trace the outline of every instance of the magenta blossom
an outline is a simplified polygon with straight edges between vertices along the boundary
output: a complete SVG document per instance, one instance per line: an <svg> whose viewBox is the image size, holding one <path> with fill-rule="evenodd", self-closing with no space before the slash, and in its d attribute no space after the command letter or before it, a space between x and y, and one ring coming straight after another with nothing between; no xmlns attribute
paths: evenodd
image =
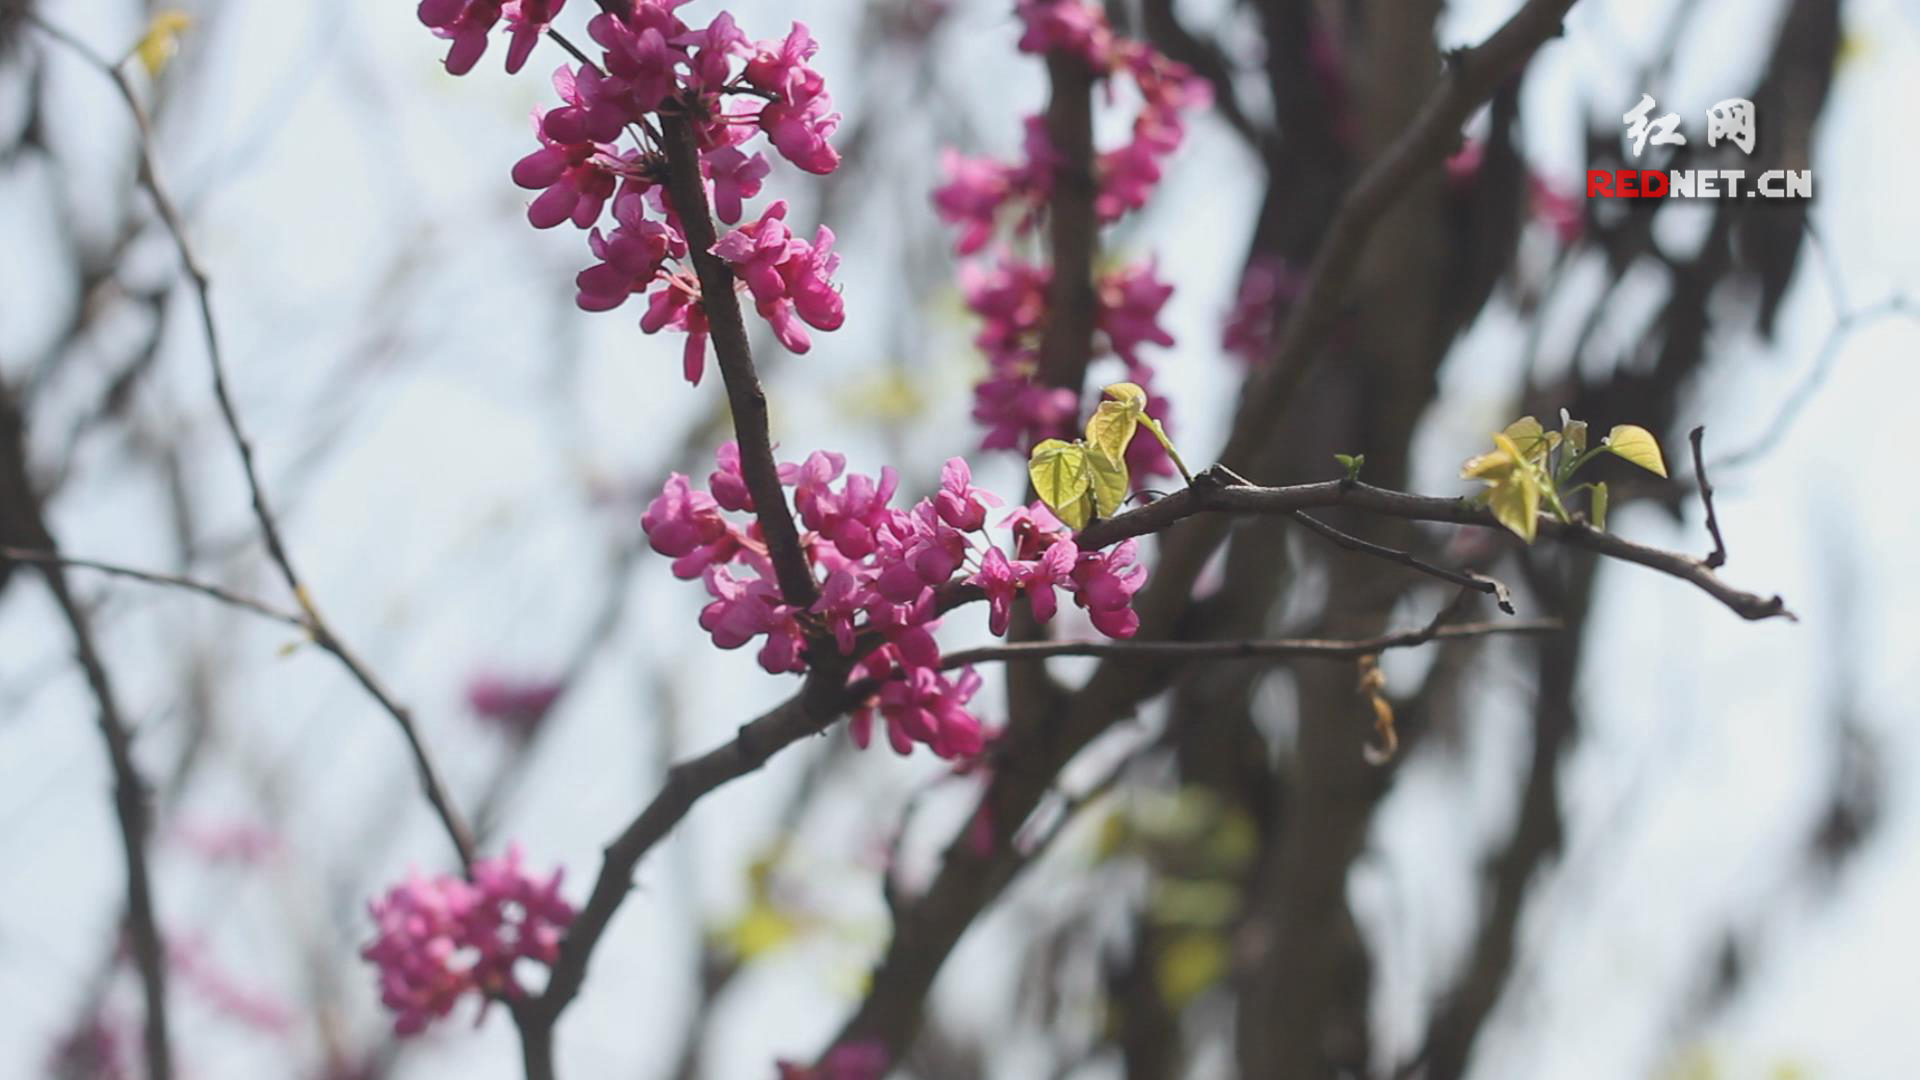
<svg viewBox="0 0 1920 1080"><path fill-rule="evenodd" d="M1136 541L1129 539L1107 552L1081 553L1071 575L1076 587L1075 602L1087 610L1095 628L1111 637L1129 638L1138 630L1139 620L1131 605L1132 596L1144 583L1145 569L1134 562Z"/></svg>
<svg viewBox="0 0 1920 1080"><path fill-rule="evenodd" d="M1087 0L1019 0L1016 11L1026 27L1018 45L1022 51L1031 53L1066 52L1079 56L1095 71L1103 70L1111 63L1114 38L1103 9Z"/></svg>
<svg viewBox="0 0 1920 1080"><path fill-rule="evenodd" d="M756 309L769 323L784 346L798 355L809 351L812 341L800 322L831 332L844 322L844 306L830 279L840 260L832 251L833 232L821 225L812 244L796 239L785 224L786 201L772 202L759 221L740 226L716 243L712 252L729 262L755 299Z"/></svg>
<svg viewBox="0 0 1920 1080"><path fill-rule="evenodd" d="M474 676L467 684L465 694L468 706L477 717L503 726L517 733L526 734L539 726L565 691L566 685L563 680L550 678L524 679L483 672Z"/></svg>
<svg viewBox="0 0 1920 1080"><path fill-rule="evenodd" d="M422 0L418 8L418 15L422 23L431 28L437 36L447 39L452 43L445 61L447 71L456 76L466 74L475 66L486 50L489 32L502 16L502 0Z"/></svg>
<svg viewBox="0 0 1920 1080"><path fill-rule="evenodd" d="M1015 559L985 540L987 511L999 498L974 486L970 469L960 458L948 461L936 494L905 509L889 505L900 481L891 468L874 477L848 471L844 456L823 450L777 467L802 527L801 548L818 590L806 610L787 602L755 523L735 524L725 514L750 509L738 448L729 443L717 452L711 492L694 489L684 475L674 474L641 519L653 548L674 558L676 575L703 577L710 598L698 622L720 649L739 649L758 642L759 666L774 674L808 672L820 648L851 657L867 643L848 678L873 684L856 713L852 733L862 744L870 740L876 716L886 722L888 742L903 753L922 743L942 757L969 758L984 746L980 723L967 707L980 681L970 673L946 672L934 632L943 603L964 595L962 585L977 585L989 600L989 627L1004 635L1014 595L1024 593L1035 616L1045 622L1057 611L1057 590L1092 593L1081 601L1103 626L1123 626L1142 571L1131 565L1131 546L1111 559L1083 560L1067 529L1040 504L1015 509L1001 524L1013 531Z"/></svg>
<svg viewBox="0 0 1920 1080"><path fill-rule="evenodd" d="M379 934L360 954L378 967L382 1002L396 1013L395 1031L403 1036L419 1033L433 1020L447 1015L464 995L517 997L522 991L513 968L523 959L550 965L557 960L560 940L575 911L559 894L561 870L541 881L522 869L520 851L515 845L502 857L475 861L471 881L449 874L426 879L416 873L368 906Z"/></svg>
<svg viewBox="0 0 1920 1080"><path fill-rule="evenodd" d="M637 293L648 298L640 329L649 334L670 328L687 334L682 373L695 384L704 373L708 320L678 213L660 197L669 157L660 139L664 112L690 127L712 210L724 224L739 222L771 171L765 155L744 145L757 134L804 171L833 172L840 158L829 140L840 122L820 74L808 65L819 48L804 25L795 23L784 40L752 43L727 11L702 26L691 26L676 13L686 0L632 0L618 13L604 11L590 20L588 32L601 54L560 70L553 81L562 104L540 115L536 129L541 146L515 163L513 180L539 194L528 207L529 222L541 229L569 221L589 231L588 244L598 262L578 275L577 305L588 311L613 310ZM755 304L784 344L797 354L811 347L808 330L836 330L844 321L844 305L831 279L838 265L831 230L822 225L811 244L795 240L780 227L785 250L760 259L783 283L773 289L763 274ZM456 75L471 70L486 48L488 32L504 18L510 33L508 69L517 71L561 9L563 0L422 0L419 18L452 43L446 65ZM611 201L615 226L610 232L596 228ZM620 149L630 135L638 146Z"/></svg>
<svg viewBox="0 0 1920 1080"><path fill-rule="evenodd" d="M502 7L510 31L510 41L505 70L511 74L520 71L534 47L560 12L566 0L506 0Z"/></svg>

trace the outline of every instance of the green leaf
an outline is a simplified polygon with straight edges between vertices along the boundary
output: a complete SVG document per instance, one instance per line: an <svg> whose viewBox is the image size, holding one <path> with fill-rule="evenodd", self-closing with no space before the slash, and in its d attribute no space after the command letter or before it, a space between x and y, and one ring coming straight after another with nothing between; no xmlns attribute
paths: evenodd
<svg viewBox="0 0 1920 1080"><path fill-rule="evenodd" d="M1609 434L1604 445L1614 454L1663 478L1668 475L1660 449L1654 436L1644 428L1634 425L1616 425Z"/></svg>
<svg viewBox="0 0 1920 1080"><path fill-rule="evenodd" d="M1101 517L1111 517L1118 513L1128 497L1130 482L1127 466L1123 458L1111 458L1099 447L1089 447L1086 456L1096 513Z"/></svg>
<svg viewBox="0 0 1920 1080"><path fill-rule="evenodd" d="M1594 528L1604 531L1608 507L1608 491L1605 482L1600 482L1592 485L1589 514Z"/></svg>
<svg viewBox="0 0 1920 1080"><path fill-rule="evenodd" d="M1084 527L1093 509L1091 495L1092 479L1088 448L1083 444L1048 439L1035 446L1030 456L1029 473L1036 492L1044 503L1068 526L1077 530Z"/></svg>
<svg viewBox="0 0 1920 1080"><path fill-rule="evenodd" d="M1335 453L1334 458L1344 468L1347 481L1357 481L1366 459L1364 454L1354 455Z"/></svg>
<svg viewBox="0 0 1920 1080"><path fill-rule="evenodd" d="M1105 401L1100 404L1086 426L1086 442L1092 450L1116 461L1122 460L1139 424L1140 411L1118 401Z"/></svg>

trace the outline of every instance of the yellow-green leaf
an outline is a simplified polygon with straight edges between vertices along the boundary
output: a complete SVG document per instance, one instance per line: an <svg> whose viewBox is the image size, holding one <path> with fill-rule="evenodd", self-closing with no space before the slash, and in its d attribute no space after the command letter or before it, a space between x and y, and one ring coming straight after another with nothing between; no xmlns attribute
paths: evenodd
<svg viewBox="0 0 1920 1080"><path fill-rule="evenodd" d="M1229 962L1227 946L1219 935L1201 932L1180 934L1161 948L1156 966L1156 980L1163 1000L1174 1010L1182 1009L1227 974Z"/></svg>
<svg viewBox="0 0 1920 1080"><path fill-rule="evenodd" d="M755 903L738 921L717 930L713 937L743 963L751 961L790 942L799 934L801 927L797 921L769 903Z"/></svg>
<svg viewBox="0 0 1920 1080"><path fill-rule="evenodd" d="M1149 398L1143 388L1131 382L1118 382L1104 387L1106 396L1128 408L1137 414L1144 411Z"/></svg>
<svg viewBox="0 0 1920 1080"><path fill-rule="evenodd" d="M1035 446L1030 456L1029 473L1036 492L1044 503L1068 526L1077 530L1087 524L1093 508L1091 496L1092 478L1085 445L1049 438Z"/></svg>
<svg viewBox="0 0 1920 1080"><path fill-rule="evenodd" d="M1616 455L1663 478L1668 475L1660 449L1654 436L1644 428L1634 425L1617 425L1611 431L1606 441L1606 448Z"/></svg>
<svg viewBox="0 0 1920 1080"><path fill-rule="evenodd" d="M1124 458L1109 457L1106 452L1097 446L1091 446L1086 455L1096 512L1102 517L1111 517L1118 513L1129 493L1129 474Z"/></svg>
<svg viewBox="0 0 1920 1080"><path fill-rule="evenodd" d="M1516 468L1491 488L1488 506L1495 519L1531 545L1536 535L1541 491L1535 474L1528 468Z"/></svg>
<svg viewBox="0 0 1920 1080"><path fill-rule="evenodd" d="M1517 455L1500 448L1471 458L1462 466L1462 479L1483 478L1492 482L1492 478L1508 471L1517 463ZM1504 438L1504 436L1497 436L1496 441ZM1511 440L1507 440L1507 444L1511 447Z"/></svg>
<svg viewBox="0 0 1920 1080"><path fill-rule="evenodd" d="M1106 401L1099 405L1086 427L1086 440L1091 450L1117 461L1124 461L1124 454L1138 427L1139 411L1119 401Z"/></svg>
<svg viewBox="0 0 1920 1080"><path fill-rule="evenodd" d="M1573 453L1578 454L1586 450L1588 442L1588 424L1583 421L1573 420L1567 410L1563 408L1561 412L1562 429L1561 434Z"/></svg>
<svg viewBox="0 0 1920 1080"><path fill-rule="evenodd" d="M1593 528L1605 531L1609 497L1606 484L1602 482L1593 485L1590 495L1590 510L1589 514Z"/></svg>
<svg viewBox="0 0 1920 1080"><path fill-rule="evenodd" d="M169 9L156 13L149 22L147 30L132 51L150 77L157 78L161 72L177 51L179 36L191 25L191 18L181 11Z"/></svg>
<svg viewBox="0 0 1920 1080"><path fill-rule="evenodd" d="M1529 415L1521 418L1508 426L1502 434L1511 441L1518 450L1518 455L1529 461L1541 461L1553 447L1557 445L1560 437L1557 433L1546 432L1537 419Z"/></svg>

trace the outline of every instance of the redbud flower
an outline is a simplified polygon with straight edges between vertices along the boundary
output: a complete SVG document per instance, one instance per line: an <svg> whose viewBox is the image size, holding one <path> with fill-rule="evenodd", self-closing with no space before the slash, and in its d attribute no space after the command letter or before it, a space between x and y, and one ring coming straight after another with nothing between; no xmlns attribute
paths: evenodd
<svg viewBox="0 0 1920 1080"><path fill-rule="evenodd" d="M445 64L448 73L458 76L468 73L483 55L487 46L487 35L502 14L502 0L422 0L418 8L418 15L422 23L433 29L436 35L452 42Z"/></svg>
<svg viewBox="0 0 1920 1080"><path fill-rule="evenodd" d="M829 111L831 105L826 95L822 94L798 103L772 102L759 111L759 122L769 139L785 158L801 169L819 175L829 174L837 168L840 160L838 152L828 141L839 125L841 114Z"/></svg>
<svg viewBox="0 0 1920 1080"><path fill-rule="evenodd" d="M948 460L943 469L941 490L935 497L935 507L940 519L953 528L966 532L980 531L984 526L987 508L1000 506L1003 502L997 496L971 485L971 470L963 458L955 457Z"/></svg>
<svg viewBox="0 0 1920 1080"><path fill-rule="evenodd" d="M738 223L743 213L742 200L757 195L771 167L762 154L756 153L749 156L733 146L723 146L708 152L701 157L711 183L715 215L723 222L729 224Z"/></svg>
<svg viewBox="0 0 1920 1080"><path fill-rule="evenodd" d="M1025 24L1025 31L1019 42L1020 51L1032 53L1062 51L1081 56L1094 71L1102 70L1110 63L1113 35L1103 10L1085 0L1019 0L1016 11Z"/></svg>
<svg viewBox="0 0 1920 1080"><path fill-rule="evenodd" d="M722 508L734 511L752 511L754 507L751 494L742 471L740 452L737 442L729 439L716 450L716 470L709 475L709 488L712 493L712 500Z"/></svg>
<svg viewBox="0 0 1920 1080"><path fill-rule="evenodd" d="M770 323L784 346L798 355L810 350L811 341L800 321L831 332L844 322L844 306L830 279L840 260L831 250L834 237L830 229L821 226L812 245L796 239L784 223L787 205L783 199L770 204L759 221L740 226L716 243L712 252L730 263L754 297L757 311Z"/></svg>
<svg viewBox="0 0 1920 1080"><path fill-rule="evenodd" d="M1081 552L1071 575L1076 587L1075 602L1087 610L1095 628L1111 637L1122 638L1130 637L1138 630L1139 620L1131 605L1132 596L1144 583L1145 568L1134 563L1136 543L1130 538L1107 552Z"/></svg>
<svg viewBox="0 0 1920 1080"><path fill-rule="evenodd" d="M889 1055L883 1044L875 1040L864 1040L836 1046L827 1053L818 1067L805 1066L784 1060L777 1062L780 1080L882 1080L889 1064Z"/></svg>
<svg viewBox="0 0 1920 1080"><path fill-rule="evenodd" d="M809 29L803 24L794 21L785 40L758 42L753 47L753 54L743 71L746 82L788 104L816 96L821 91L822 81L805 63L818 52L818 44L811 37Z"/></svg>
<svg viewBox="0 0 1920 1080"><path fill-rule="evenodd" d="M589 248L601 262L576 275L577 294L576 303L585 311L608 311L623 304L630 295L647 291L661 272L666 261L686 254L686 242L675 228L644 217L645 196L631 193L621 195L615 202L614 214L618 227L604 236L597 227L589 235Z"/></svg>
<svg viewBox="0 0 1920 1080"><path fill-rule="evenodd" d="M510 32L510 44L505 68L509 74L516 73L521 69L537 42L557 16L566 0L506 0L502 7Z"/></svg>
<svg viewBox="0 0 1920 1080"><path fill-rule="evenodd" d="M473 677L466 686L465 695L469 707L479 718L502 725L518 734L530 734L546 717L566 689L565 683L557 679L516 679L489 673L482 673Z"/></svg>
<svg viewBox="0 0 1920 1080"><path fill-rule="evenodd" d="M709 326L697 278L688 270L665 276L649 296L649 306L640 323L642 331L650 334L669 327L686 332L688 336L683 353L683 375L689 383L697 385L703 375Z"/></svg>
<svg viewBox="0 0 1920 1080"><path fill-rule="evenodd" d="M1097 287L1100 304L1098 323L1114 350L1130 368L1139 368L1143 364L1137 352L1142 344L1150 342L1165 347L1172 346L1175 338L1157 323L1160 312L1174 291L1173 286L1157 278L1156 263L1150 261L1123 268L1102 278Z"/></svg>
<svg viewBox="0 0 1920 1080"><path fill-rule="evenodd" d="M522 992L512 969L523 958L550 965L557 959L560 939L575 912L559 895L561 870L542 881L529 876L521 867L521 854L516 845L502 857L474 862L471 881L449 874L426 879L415 873L368 906L379 935L360 954L378 967L382 1002L396 1013L395 1030L400 1035L416 1034L434 1019L447 1015L465 994L514 997Z"/></svg>

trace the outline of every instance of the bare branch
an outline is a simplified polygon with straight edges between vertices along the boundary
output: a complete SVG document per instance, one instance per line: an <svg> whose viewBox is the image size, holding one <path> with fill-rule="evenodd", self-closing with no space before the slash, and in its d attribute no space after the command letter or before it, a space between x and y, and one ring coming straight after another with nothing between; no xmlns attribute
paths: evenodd
<svg viewBox="0 0 1920 1080"><path fill-rule="evenodd" d="M1332 329L1369 237L1390 209L1421 174L1437 166L1459 144L1463 124L1543 43L1562 32L1562 20L1576 0L1528 0L1492 35L1477 46L1448 54L1448 76L1407 128L1366 170L1341 202L1309 267L1304 292L1289 314L1270 364L1247 387L1232 437L1220 460L1250 467L1277 427L1272 420L1282 414L1310 370L1313 358Z"/></svg>
<svg viewBox="0 0 1920 1080"><path fill-rule="evenodd" d="M229 436L239 458L257 523L269 556L301 608L316 644L333 656L399 725L426 795L465 868L473 862L474 848L470 829L453 804L408 709L398 703L379 680L322 618L293 564L258 474L253 450L231 398L219 336L211 306L210 281L189 240L180 213L160 177L154 153L150 118L123 71L72 35L30 12L33 22L111 80L135 122L142 183L154 201L159 218L174 245L194 293L207 346L214 395Z"/></svg>
<svg viewBox="0 0 1920 1080"><path fill-rule="evenodd" d="M1103 547L1131 537L1162 531L1184 518L1206 513L1291 514L1304 509L1341 505L1389 517L1493 528L1502 527L1485 506L1464 499L1415 495L1345 480L1276 487L1234 484L1211 469L1197 477L1195 484L1156 502L1091 525L1076 538L1084 548ZM1747 620L1780 616L1794 618L1780 597L1763 597L1728 586L1702 559L1641 545L1581 523L1567 523L1542 515L1538 535L1554 541L1653 569L1695 585Z"/></svg>
<svg viewBox="0 0 1920 1080"><path fill-rule="evenodd" d="M741 727L734 738L723 746L670 767L661 791L605 850L602 869L585 904L570 928L545 992L527 1013L549 1025L579 992L591 954L612 918L630 890L633 872L642 858L664 839L701 798L727 783L758 770L774 754L799 740L823 732L851 705L872 692L872 683L844 686L847 664L841 661L816 667L798 694Z"/></svg>
<svg viewBox="0 0 1920 1080"><path fill-rule="evenodd" d="M1390 649L1420 646L1435 640L1480 637L1504 634L1537 634L1563 629L1559 619L1529 619L1494 623L1488 622L1423 627L1362 639L1279 639L1224 641L1112 641L1026 642L956 651L943 657L942 667L948 669L974 664L1048 658L1059 656L1130 657L1173 660L1277 659L1292 658L1349 659Z"/></svg>

